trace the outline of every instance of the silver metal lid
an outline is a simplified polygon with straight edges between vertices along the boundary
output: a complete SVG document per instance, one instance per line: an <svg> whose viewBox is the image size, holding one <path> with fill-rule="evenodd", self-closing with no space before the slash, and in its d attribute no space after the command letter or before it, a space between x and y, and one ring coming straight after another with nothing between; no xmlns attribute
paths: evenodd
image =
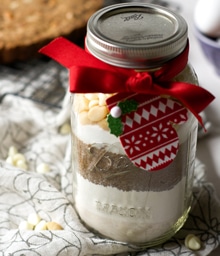
<svg viewBox="0 0 220 256"><path fill-rule="evenodd" d="M166 8L157 5L138 3L123 3L109 6L101 9L91 16L88 22L87 26L86 47L91 54L105 62L113 65L128 68L154 68L160 66L165 62L180 54L185 47L187 42L188 30L186 21L179 15Z"/></svg>

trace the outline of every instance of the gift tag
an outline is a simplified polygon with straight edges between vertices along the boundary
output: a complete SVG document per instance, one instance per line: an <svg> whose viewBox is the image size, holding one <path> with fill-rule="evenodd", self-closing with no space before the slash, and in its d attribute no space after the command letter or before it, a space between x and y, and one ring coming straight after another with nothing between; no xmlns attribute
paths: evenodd
<svg viewBox="0 0 220 256"><path fill-rule="evenodd" d="M179 146L179 140L178 135L174 127L176 125L180 125L187 121L187 109L181 104L179 102L169 98L158 96L142 94L126 94L120 93L108 99L107 100L107 104L110 111L110 115L108 119L110 131L112 133L119 137L121 143L129 159L138 167L148 171L153 171L162 169L170 164L175 158L177 154Z"/></svg>

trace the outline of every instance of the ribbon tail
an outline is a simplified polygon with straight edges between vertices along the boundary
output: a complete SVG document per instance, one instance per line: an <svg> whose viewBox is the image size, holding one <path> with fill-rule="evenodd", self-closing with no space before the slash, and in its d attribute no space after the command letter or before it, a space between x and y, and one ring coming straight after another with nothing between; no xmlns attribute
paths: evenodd
<svg viewBox="0 0 220 256"><path fill-rule="evenodd" d="M199 113L203 111L215 98L212 94L205 89L196 85L182 82L171 82L167 84L166 85L166 89L160 87L161 94L167 92L168 95L177 99L188 109L192 112L192 113L197 119L203 128L205 130L206 130L201 117Z"/></svg>
<svg viewBox="0 0 220 256"><path fill-rule="evenodd" d="M39 52L53 59L62 65L67 68L70 68L72 65L73 59L73 55L74 53L74 58L76 58L75 53L76 49L78 50L79 47L73 44L68 40L62 37L60 37L53 40L48 44L40 49ZM81 51L80 54L83 54L84 51L82 49L82 53Z"/></svg>
<svg viewBox="0 0 220 256"><path fill-rule="evenodd" d="M39 52L51 58L59 63L63 66L69 69L74 66L94 67L97 68L102 69L113 70L114 68L96 58L75 44L68 40L63 37L58 37L50 42L50 43L40 49Z"/></svg>

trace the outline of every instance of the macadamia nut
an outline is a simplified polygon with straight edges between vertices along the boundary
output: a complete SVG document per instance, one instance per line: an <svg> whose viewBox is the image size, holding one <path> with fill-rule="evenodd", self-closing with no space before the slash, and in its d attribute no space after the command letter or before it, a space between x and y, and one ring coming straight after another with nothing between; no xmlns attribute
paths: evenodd
<svg viewBox="0 0 220 256"><path fill-rule="evenodd" d="M63 230L62 225L61 227L58 223L54 222L47 222L47 229L50 230Z"/></svg>

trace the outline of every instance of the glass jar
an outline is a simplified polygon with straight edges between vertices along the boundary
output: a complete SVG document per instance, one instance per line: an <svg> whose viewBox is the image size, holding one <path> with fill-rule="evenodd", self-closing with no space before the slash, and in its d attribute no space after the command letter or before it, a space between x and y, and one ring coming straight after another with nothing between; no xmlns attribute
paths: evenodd
<svg viewBox="0 0 220 256"><path fill-rule="evenodd" d="M163 242L175 234L182 226L187 218L191 202L191 194L197 138L197 120L192 113L179 102L168 95L153 95L146 93L126 94L125 101L122 94L97 92L92 93L76 93L71 96L72 105L71 112L72 140L73 190L75 208L80 218L87 227L101 236L116 240L144 246L152 246ZM142 73L148 72L153 77L162 66L181 54L187 45L187 24L182 17L165 8L153 5L133 3L134 4L119 4L103 8L94 14L88 21L86 43L87 52L104 62L113 66ZM193 84L197 84L197 78L192 68L187 63L176 76L172 77L172 81L179 81ZM109 119L109 115L123 123L122 133L115 136L114 126ZM124 115L123 121L119 120L122 111L119 103L129 102L128 107L132 109L129 113ZM134 160L132 155L135 150L142 154L146 145L150 153ZM139 105L132 108L132 102L136 102ZM181 112L179 116L173 112ZM173 138L171 134L178 134ZM129 101L131 95L133 101ZM177 122L178 118L182 119Z"/></svg>

